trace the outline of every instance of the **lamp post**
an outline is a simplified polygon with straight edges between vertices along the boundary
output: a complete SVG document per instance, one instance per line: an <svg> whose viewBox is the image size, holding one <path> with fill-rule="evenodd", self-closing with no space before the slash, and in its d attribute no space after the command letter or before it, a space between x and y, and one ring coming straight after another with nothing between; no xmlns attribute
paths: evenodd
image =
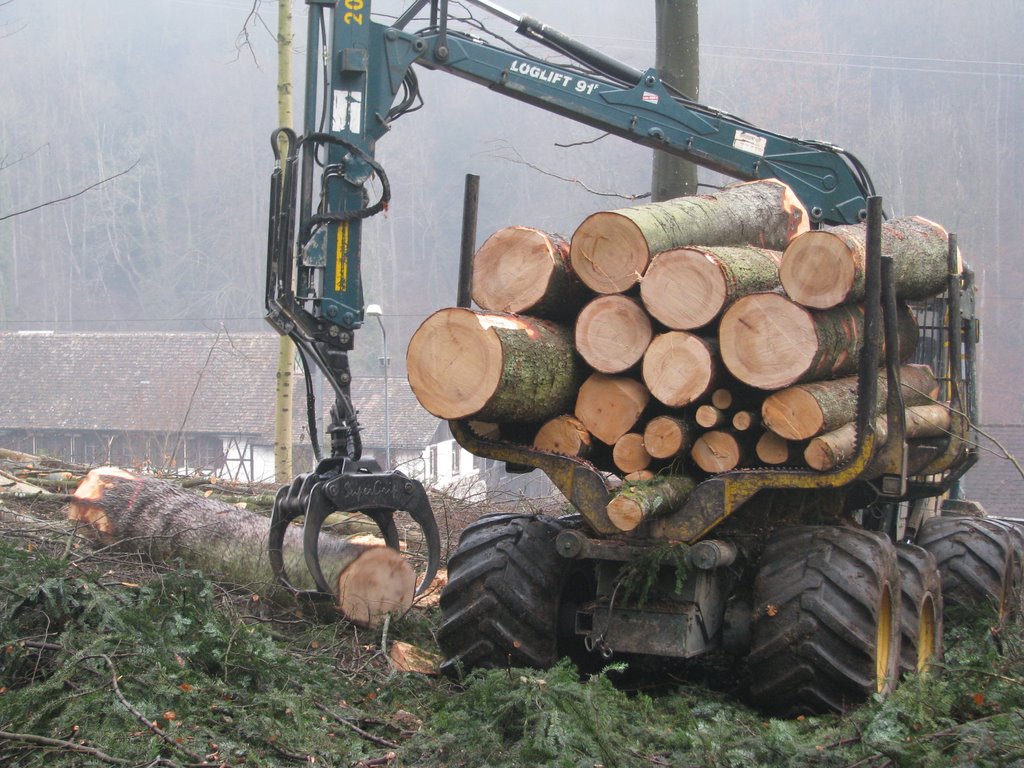
<svg viewBox="0 0 1024 768"><path fill-rule="evenodd" d="M391 441L389 407L389 391L388 372L389 362L386 331L382 320L383 312L380 304L369 304L365 310L365 315L375 317L379 325L382 337L382 359L384 374L384 411L385 433L385 459L386 463L385 470L389 472L392 468L391 457Z"/></svg>

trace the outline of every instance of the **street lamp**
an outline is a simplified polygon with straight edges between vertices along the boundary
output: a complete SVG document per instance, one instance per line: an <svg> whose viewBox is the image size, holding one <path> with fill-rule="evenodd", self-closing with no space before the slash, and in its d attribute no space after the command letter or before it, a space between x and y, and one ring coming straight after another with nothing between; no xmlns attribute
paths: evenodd
<svg viewBox="0 0 1024 768"><path fill-rule="evenodd" d="M382 337L382 345L384 377L384 411L385 433L385 449L386 471L390 471L392 467L391 460L391 437L390 428L388 372L389 362L386 331L382 320L383 312L380 304L369 304L365 310L365 315L375 317L379 325Z"/></svg>

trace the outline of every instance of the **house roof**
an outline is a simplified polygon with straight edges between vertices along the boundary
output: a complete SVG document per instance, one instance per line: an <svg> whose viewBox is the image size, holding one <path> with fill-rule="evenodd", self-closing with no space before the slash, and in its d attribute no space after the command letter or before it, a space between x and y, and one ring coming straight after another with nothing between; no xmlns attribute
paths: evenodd
<svg viewBox="0 0 1024 768"><path fill-rule="evenodd" d="M1004 455L1012 456L1024 466L1024 424L1006 425L984 425L980 431L992 438L980 437L981 448L979 462L967 472L961 482L964 497L981 503L989 515L1024 518L1024 479L1015 464Z"/></svg>
<svg viewBox="0 0 1024 768"><path fill-rule="evenodd" d="M223 333L0 333L0 429L176 432L184 426L187 432L248 436L261 443L273 443L274 402L279 337L272 333L227 334ZM388 408L393 447L424 447L436 431L440 421L420 408L403 376L389 378ZM382 377L354 378L352 392L366 445L384 444L384 402ZM297 443L309 443L304 386L300 374L295 380L293 431ZM324 411L334 400L325 388Z"/></svg>

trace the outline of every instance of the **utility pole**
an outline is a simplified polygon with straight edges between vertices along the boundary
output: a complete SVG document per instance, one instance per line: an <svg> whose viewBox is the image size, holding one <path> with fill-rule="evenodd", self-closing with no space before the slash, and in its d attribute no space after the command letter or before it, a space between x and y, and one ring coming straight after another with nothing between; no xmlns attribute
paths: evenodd
<svg viewBox="0 0 1024 768"><path fill-rule="evenodd" d="M280 484L291 481L293 474L292 452L293 376L295 353L294 345L289 337L282 335L279 341L279 355L276 379L275 404L275 447L274 451L275 481ZM280 126L291 128L293 121L291 93L292 82L291 52L293 39L292 26L292 0L278 0L278 121ZM284 146L279 148L281 158L287 157L290 147Z"/></svg>
<svg viewBox="0 0 1024 768"><path fill-rule="evenodd" d="M663 81L694 101L698 101L699 89L699 47L698 0L655 0L656 24L656 67ZM681 196L695 194L697 190L697 166L677 156L656 150L654 154L652 180L652 200L656 202Z"/></svg>

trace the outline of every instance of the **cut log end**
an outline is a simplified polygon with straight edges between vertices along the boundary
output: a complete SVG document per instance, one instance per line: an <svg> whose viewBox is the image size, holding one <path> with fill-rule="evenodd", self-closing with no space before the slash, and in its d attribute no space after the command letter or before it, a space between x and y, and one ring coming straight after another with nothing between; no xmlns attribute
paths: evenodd
<svg viewBox="0 0 1024 768"><path fill-rule="evenodd" d="M721 268L707 252L693 248L678 248L656 255L640 283L641 298L651 315L671 329L684 330L699 328L711 322L719 313L727 298L727 287Z"/></svg>
<svg viewBox="0 0 1024 768"><path fill-rule="evenodd" d="M554 273L560 268L563 257L559 252L560 248L568 249L568 243L561 238L530 227L514 226L501 229L488 238L474 256L471 292L473 300L484 309L502 312L519 313L528 311L544 300Z"/></svg>
<svg viewBox="0 0 1024 768"><path fill-rule="evenodd" d="M652 418L646 425L643 434L643 443L648 453L654 458L665 459L674 457L682 453L690 447L692 438L686 422L681 419L665 415Z"/></svg>
<svg viewBox="0 0 1024 768"><path fill-rule="evenodd" d="M812 393L798 386L773 393L762 405L762 417L766 426L775 433L785 440L802 440L817 434L822 430L824 423L824 415L821 407Z"/></svg>
<svg viewBox="0 0 1024 768"><path fill-rule="evenodd" d="M613 450L613 464L626 475L644 470L651 464L652 456L645 447L643 434L631 432L624 435L616 441Z"/></svg>
<svg viewBox="0 0 1024 768"><path fill-rule="evenodd" d="M110 478L134 480L134 476L126 471L116 467L105 466L90 470L75 491L68 506L68 520L81 522L88 526L97 534L107 539L113 538L116 532L112 523L98 502L103 498L104 493L110 484Z"/></svg>
<svg viewBox="0 0 1024 768"><path fill-rule="evenodd" d="M835 233L825 230L816 230L802 235L791 242L785 252L780 270L780 278L789 296L795 301L805 306L823 309L833 307L846 301L852 290L856 279L858 258L854 249L846 239Z"/></svg>
<svg viewBox="0 0 1024 768"><path fill-rule="evenodd" d="M619 373L628 369L640 361L652 338L652 324L647 314L638 302L620 293L598 297L587 304L579 314L575 328L575 342L577 351L590 366L603 373Z"/></svg>
<svg viewBox="0 0 1024 768"><path fill-rule="evenodd" d="M429 316L416 332L408 348L408 367L410 384L424 408L438 418L457 419L475 415L485 406L498 387L503 366L502 345L491 330L493 322L500 322L504 316L482 316L468 309L448 308ZM515 323L511 317L503 322Z"/></svg>
<svg viewBox="0 0 1024 768"><path fill-rule="evenodd" d="M620 530L625 532L634 530L644 518L643 511L640 503L636 500L618 495L608 503L606 510L610 521Z"/></svg>
<svg viewBox="0 0 1024 768"><path fill-rule="evenodd" d="M647 268L650 258L647 241L635 223L625 216L613 211L605 211L593 214L584 221L573 235L570 247L570 260L573 270L583 283L596 292L604 294L620 293L635 285Z"/></svg>
<svg viewBox="0 0 1024 768"><path fill-rule="evenodd" d="M380 546L368 548L353 561L339 576L337 582L337 609L350 621L370 627L378 626L387 614L404 615L412 605L416 579L415 573L399 551Z"/></svg>
<svg viewBox="0 0 1024 768"><path fill-rule="evenodd" d="M660 402L671 407L682 407L688 405L708 392L714 383L715 373L715 358L708 343L699 337L684 331L671 331L654 337L643 357L642 374L644 381L652 395Z"/></svg>
<svg viewBox="0 0 1024 768"><path fill-rule="evenodd" d="M795 382L814 365L818 344L815 326L809 311L778 294L762 293L749 295L738 300L723 314L719 330L720 350L723 361L731 373L742 382L758 388L768 390L782 388Z"/></svg>

